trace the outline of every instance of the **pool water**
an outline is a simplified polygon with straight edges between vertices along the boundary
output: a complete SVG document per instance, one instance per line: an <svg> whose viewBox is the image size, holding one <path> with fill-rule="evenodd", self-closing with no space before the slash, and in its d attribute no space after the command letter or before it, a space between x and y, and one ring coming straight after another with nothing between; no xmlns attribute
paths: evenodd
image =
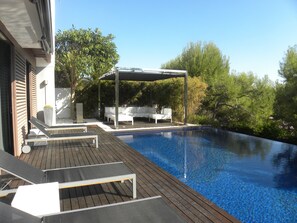
<svg viewBox="0 0 297 223"><path fill-rule="evenodd" d="M244 222L297 222L297 146L279 142L226 131L208 128L202 128L198 130L183 131L140 133L135 133L127 135L122 135L118 137L159 166L240 220Z"/></svg>

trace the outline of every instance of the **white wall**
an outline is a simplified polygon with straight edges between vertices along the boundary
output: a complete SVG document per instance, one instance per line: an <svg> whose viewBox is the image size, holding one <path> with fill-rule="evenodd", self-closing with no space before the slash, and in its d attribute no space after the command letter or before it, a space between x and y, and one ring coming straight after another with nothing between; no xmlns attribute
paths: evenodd
<svg viewBox="0 0 297 223"><path fill-rule="evenodd" d="M53 120L54 120L53 124L55 124L56 117L55 106L55 77L54 73L55 63L54 54L51 59L51 63L46 62L45 60L41 58L37 58L36 61L36 71L37 75L36 78L37 108L37 112L39 112L43 111L43 107L46 105L51 105L54 109L53 116Z"/></svg>
<svg viewBox="0 0 297 223"><path fill-rule="evenodd" d="M45 104L53 106L54 109L53 114L53 124L56 124L55 100L55 45L55 0L52 0L51 3L52 23L53 53L51 57L51 61L49 64L45 59L41 58L36 58L36 74L37 74L36 78L37 108L37 112L43 111L43 108Z"/></svg>
<svg viewBox="0 0 297 223"><path fill-rule="evenodd" d="M57 119L71 119L71 92L70 88L57 88L55 89L56 99L56 111Z"/></svg>

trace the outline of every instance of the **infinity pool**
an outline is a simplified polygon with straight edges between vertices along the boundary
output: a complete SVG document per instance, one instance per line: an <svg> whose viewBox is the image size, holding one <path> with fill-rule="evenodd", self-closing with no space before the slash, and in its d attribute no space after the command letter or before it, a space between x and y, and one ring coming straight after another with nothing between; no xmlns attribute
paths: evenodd
<svg viewBox="0 0 297 223"><path fill-rule="evenodd" d="M244 222L297 222L297 146L236 133L208 128L196 130L183 131L139 133L117 136L133 148L195 190L200 193L235 217Z"/></svg>

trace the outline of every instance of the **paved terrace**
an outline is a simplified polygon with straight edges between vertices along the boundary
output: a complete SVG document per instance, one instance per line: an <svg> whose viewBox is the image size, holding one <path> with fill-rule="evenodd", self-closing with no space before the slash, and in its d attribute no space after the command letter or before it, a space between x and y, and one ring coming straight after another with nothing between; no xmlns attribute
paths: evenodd
<svg viewBox="0 0 297 223"><path fill-rule="evenodd" d="M84 165L110 162L123 161L137 176L137 192L138 198L142 198L161 195L165 201L183 217L189 222L237 222L239 221L178 180L152 163L139 153L112 135L97 127L91 127L89 131L96 131L99 135L99 149L95 149L89 140L81 141L77 141L51 142L47 147L43 146L36 147L28 154L22 154L20 159L38 168L44 169ZM125 201L130 200L132 195L132 187L130 182L120 183L111 183L93 186L60 190L61 205L62 211ZM25 183L19 180L13 182L12 188Z"/></svg>

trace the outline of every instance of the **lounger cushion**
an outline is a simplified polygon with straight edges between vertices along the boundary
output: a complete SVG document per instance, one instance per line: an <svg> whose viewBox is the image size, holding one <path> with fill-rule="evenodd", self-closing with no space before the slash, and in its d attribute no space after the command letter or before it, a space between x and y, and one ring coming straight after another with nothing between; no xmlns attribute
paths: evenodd
<svg viewBox="0 0 297 223"><path fill-rule="evenodd" d="M179 216L159 197L150 199L138 200L130 202L125 202L106 206L102 206L58 213L53 215L45 216L41 218L36 217L19 210L1 202L0 203L0 217L1 223L42 223L87 223L99 223L104 222L113 223L117 222L142 223L182 223L186 222Z"/></svg>
<svg viewBox="0 0 297 223"><path fill-rule="evenodd" d="M0 168L14 175L15 175L24 180L31 183L45 183L46 179L45 180L45 175L43 171L32 166L28 164L21 160L19 160L15 157L9 154L4 151L0 150Z"/></svg>
<svg viewBox="0 0 297 223"><path fill-rule="evenodd" d="M3 223L41 223L41 219L39 218L22 211L12 207L4 203L0 202L0 222Z"/></svg>
<svg viewBox="0 0 297 223"><path fill-rule="evenodd" d="M71 127L69 128L81 127L85 127L85 125L60 125L50 126L45 123L42 121L34 117L31 117L30 120L34 122L37 122L47 128L58 128L56 129L60 128L64 128Z"/></svg>
<svg viewBox="0 0 297 223"><path fill-rule="evenodd" d="M112 177L133 174L123 163L110 163L112 164L100 165L84 166L83 168L79 167L75 168L66 168L54 170L46 171L47 178L47 182L56 182L63 183L72 182L76 182L95 179L99 179Z"/></svg>
<svg viewBox="0 0 297 223"><path fill-rule="evenodd" d="M154 198L154 199L132 202L124 202L120 204L100 208L100 207L95 208L91 209L83 209L79 211L66 213L62 213L57 215L52 216L44 217L44 222L49 223L65 222L82 223L88 222L89 223L97 223L106 222L111 223L115 222L144 223L174 223L186 222L178 216L161 198Z"/></svg>

